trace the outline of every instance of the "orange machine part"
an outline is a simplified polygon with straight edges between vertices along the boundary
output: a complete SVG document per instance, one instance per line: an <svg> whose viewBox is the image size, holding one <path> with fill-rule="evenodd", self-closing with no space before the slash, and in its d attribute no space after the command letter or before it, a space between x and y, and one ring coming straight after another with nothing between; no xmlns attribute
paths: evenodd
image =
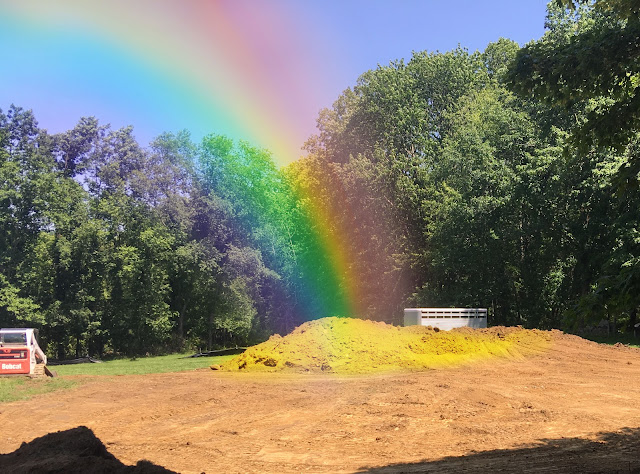
<svg viewBox="0 0 640 474"><path fill-rule="evenodd" d="M30 349L26 347L15 348L3 347L0 350L0 375L9 374L30 374Z"/></svg>

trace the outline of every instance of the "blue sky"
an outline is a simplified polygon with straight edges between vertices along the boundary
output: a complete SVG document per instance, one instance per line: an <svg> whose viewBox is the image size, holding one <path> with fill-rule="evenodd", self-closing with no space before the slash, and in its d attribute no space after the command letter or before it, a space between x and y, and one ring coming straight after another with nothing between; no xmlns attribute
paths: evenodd
<svg viewBox="0 0 640 474"><path fill-rule="evenodd" d="M332 47L339 48L349 62L336 71L335 89L353 84L359 74L380 64L384 65L395 59L410 57L412 51L446 51L454 49L459 44L471 51L484 49L487 44L503 37L511 39L522 45L543 35L547 1L541 0L489 0L483 1L461 0L456 1L434 0L346 0L322 2L318 1L304 2L304 14L315 18L318 29L324 31L327 38L336 38L340 43L332 42ZM292 6L301 2L289 1Z"/></svg>
<svg viewBox="0 0 640 474"><path fill-rule="evenodd" d="M298 88L303 91L308 88L303 108L299 107L293 121L296 125L293 141L298 149L313 131L319 110L330 105L346 87L353 86L361 73L396 59L410 59L412 51L448 51L460 45L471 51L484 49L488 43L503 37L512 39L522 45L543 35L547 1L540 0L458 1L426 0L269 0L279 15L286 16L287 22L273 26L291 28L286 37L299 42L308 58L290 57L292 64L303 59L310 61L318 77ZM37 5L45 1L57 8L55 16L43 14L28 26L12 17L19 8L13 0L0 0L0 53L4 57L0 82L0 107L4 110L12 103L33 110L42 127L53 133L71 128L82 115L92 115L114 127L133 125L140 143L145 144L162 131L176 131L182 128L193 129L197 140L202 133L189 108L180 106L180 101L167 96L165 87L149 87L153 73L148 70L133 74L121 74L122 68L136 69L135 56L117 56L102 42L105 38L91 38L93 25L79 25L82 20L76 0L21 0L20 5ZM133 15L134 24L144 25L151 16L128 10L129 3L117 0L123 15ZM54 54L47 47L66 44L67 49L86 52L74 55ZM232 0L248 12L266 0ZM103 72L94 80L76 72L90 66ZM162 104L156 113L131 113L137 100L139 110L154 110L154 104ZM82 35L75 35L69 29L70 24L82 31ZM222 118L220 124L211 124L226 132ZM33 7L25 18L31 22ZM181 5L204 0L185 0ZM89 50L95 39L97 47Z"/></svg>

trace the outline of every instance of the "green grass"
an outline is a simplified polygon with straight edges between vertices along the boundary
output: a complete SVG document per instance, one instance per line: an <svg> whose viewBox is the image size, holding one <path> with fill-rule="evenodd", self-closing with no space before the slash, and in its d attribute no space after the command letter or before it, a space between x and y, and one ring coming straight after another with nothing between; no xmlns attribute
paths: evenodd
<svg viewBox="0 0 640 474"><path fill-rule="evenodd" d="M14 377L0 378L0 402L7 402L28 399L35 395L51 392L62 389L67 389L76 385L75 381L57 378L50 378L32 379L25 377L16 376Z"/></svg>
<svg viewBox="0 0 640 474"><path fill-rule="evenodd" d="M104 375L108 376L121 375L161 373L186 371L208 367L214 364L220 364L236 356L230 355L214 357L184 358L183 353L165 356L147 357L135 359L120 359L99 363L91 363L55 366L48 367L57 373L58 377L33 379L18 376L0 378L0 403L28 399L35 395L71 388L82 381L70 380L65 376L78 375Z"/></svg>
<svg viewBox="0 0 640 474"><path fill-rule="evenodd" d="M141 374L161 373L185 371L208 367L214 364L220 364L236 356L231 355L212 357L184 358L184 354L175 354L165 356L143 357L135 359L119 359L98 363L91 363L68 365L54 366L50 366L51 369L56 371L59 376L74 375L118 375Z"/></svg>

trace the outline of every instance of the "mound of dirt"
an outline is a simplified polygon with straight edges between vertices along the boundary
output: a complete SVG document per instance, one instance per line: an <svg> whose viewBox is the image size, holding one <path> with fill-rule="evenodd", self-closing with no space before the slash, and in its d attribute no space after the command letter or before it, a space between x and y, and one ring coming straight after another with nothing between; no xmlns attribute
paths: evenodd
<svg viewBox="0 0 640 474"><path fill-rule="evenodd" d="M414 370L457 365L474 360L491 357L519 358L533 352L539 352L547 348L552 336L551 332L502 327L483 329L462 328L446 331L423 326L397 327L380 322L347 318L330 317L304 323L284 338L275 334L268 341L250 348L239 356L225 363L221 368L231 371L267 371L321 372L341 374L358 374L385 371Z"/></svg>
<svg viewBox="0 0 640 474"><path fill-rule="evenodd" d="M0 455L0 468L1 472L22 473L48 473L53 472L76 473L157 474L168 474L175 473L148 461L140 461L134 466L125 465L109 452L104 445L93 433L89 428L82 426L73 429L47 434L28 443L24 443L15 451L9 454Z"/></svg>

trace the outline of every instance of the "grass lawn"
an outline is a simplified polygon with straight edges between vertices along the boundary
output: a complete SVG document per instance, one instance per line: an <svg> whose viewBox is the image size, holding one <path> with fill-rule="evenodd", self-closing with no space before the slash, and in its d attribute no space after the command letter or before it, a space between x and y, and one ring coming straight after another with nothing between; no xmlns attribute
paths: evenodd
<svg viewBox="0 0 640 474"><path fill-rule="evenodd" d="M70 380L65 376L76 375L105 375L109 376L118 375L160 373L186 371L208 367L214 364L220 364L236 356L232 355L213 357L185 358L184 354L176 354L167 356L145 357L134 359L120 359L99 363L91 363L55 366L48 367L57 373L58 377L52 378L31 379L27 377L0 377L0 403L28 399L35 395L73 387L79 382L75 380Z"/></svg>
<svg viewBox="0 0 640 474"><path fill-rule="evenodd" d="M27 377L21 377L17 376L13 377L0 378L0 402L7 402L28 399L35 395L51 392L62 389L67 389L76 385L76 381L60 378L53 378L31 379Z"/></svg>
<svg viewBox="0 0 640 474"><path fill-rule="evenodd" d="M215 357L197 357L184 359L185 354L173 354L168 356L142 357L138 359L120 359L112 360L98 364L78 364L50 366L49 368L56 371L60 375L103 375L156 374L166 372L180 372L186 370L200 369L215 364L220 364L236 356L231 355Z"/></svg>
<svg viewBox="0 0 640 474"><path fill-rule="evenodd" d="M55 370L59 376L72 375L117 375L140 374L175 372L191 370L208 367L214 364L220 364L236 356L231 355L212 357L184 358L185 354L173 354L173 355L149 357L143 357L135 359L119 359L98 363L73 364L71 365L49 366L51 370Z"/></svg>

